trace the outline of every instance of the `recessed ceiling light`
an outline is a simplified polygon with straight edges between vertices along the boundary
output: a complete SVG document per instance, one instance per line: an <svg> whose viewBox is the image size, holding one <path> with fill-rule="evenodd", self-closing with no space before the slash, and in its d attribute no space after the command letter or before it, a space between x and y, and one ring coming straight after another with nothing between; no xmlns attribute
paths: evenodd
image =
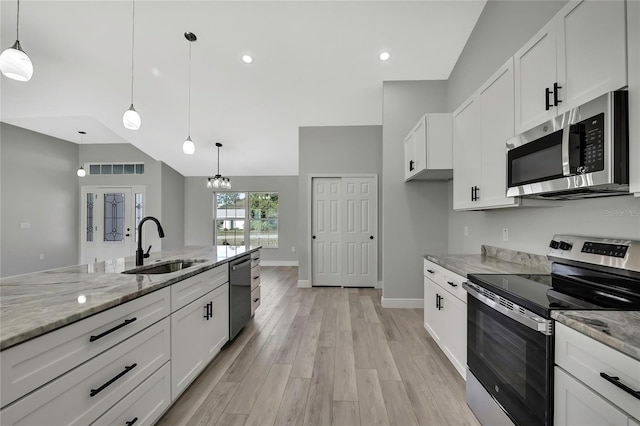
<svg viewBox="0 0 640 426"><path fill-rule="evenodd" d="M246 55L242 55L241 59L245 64L249 64L253 63L254 59L252 56L248 55L244 54Z"/></svg>
<svg viewBox="0 0 640 426"><path fill-rule="evenodd" d="M389 52L383 52L379 54L379 59L382 61L388 61L390 59L391 55Z"/></svg>

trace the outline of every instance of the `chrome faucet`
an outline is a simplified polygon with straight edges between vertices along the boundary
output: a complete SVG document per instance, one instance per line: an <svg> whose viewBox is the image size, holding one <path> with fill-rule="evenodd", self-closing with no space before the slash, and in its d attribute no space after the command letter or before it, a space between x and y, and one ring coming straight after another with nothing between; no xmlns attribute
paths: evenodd
<svg viewBox="0 0 640 426"><path fill-rule="evenodd" d="M138 226L138 243L136 253L136 266L140 266L143 265L144 253L142 247L142 227L144 223L148 220L155 222L157 226L158 232L160 238L164 238L164 232L162 227L160 223L156 218L151 216L148 216L143 218L140 222Z"/></svg>

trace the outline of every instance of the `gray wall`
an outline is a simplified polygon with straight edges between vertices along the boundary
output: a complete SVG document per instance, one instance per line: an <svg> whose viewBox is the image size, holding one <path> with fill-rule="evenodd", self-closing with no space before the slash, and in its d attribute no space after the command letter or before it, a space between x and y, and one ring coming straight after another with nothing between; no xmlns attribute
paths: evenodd
<svg viewBox="0 0 640 426"><path fill-rule="evenodd" d="M261 261L294 262L298 260L298 252L291 252L291 247L297 247L298 213L298 176L252 176L248 177L230 177L233 191L258 191L279 192L279 247L275 249L262 249L261 254ZM213 199L212 190L206 188L206 177L185 177L184 182L185 203L184 207L185 229L185 245L211 245L213 241Z"/></svg>
<svg viewBox="0 0 640 426"><path fill-rule="evenodd" d="M562 202L560 207L503 209L481 212L452 212L452 185L449 185L449 253L479 253L481 243L546 255L548 243L554 233L569 233L594 236L603 236L640 239L640 199L627 196ZM563 1L488 1L449 79L449 109L453 110L477 89L480 85L543 26L567 2ZM502 241L502 228L509 228L509 242ZM469 228L469 237L464 237L464 225Z"/></svg>
<svg viewBox="0 0 640 426"><path fill-rule="evenodd" d="M145 185L145 198L144 215L157 217L162 223L162 194L161 185L162 179L161 162L155 160L130 144L85 144L80 147L80 162L85 163L134 162L143 162L145 166L145 173L141 175L88 175L79 181L81 186L124 186ZM159 251L163 248L161 240L151 225L145 225L143 233L143 247L153 246L151 252Z"/></svg>
<svg viewBox="0 0 640 426"><path fill-rule="evenodd" d="M511 0L507 1L488 0L457 62L448 79L448 111L453 111L474 92L510 57L566 4L566 0L546 1Z"/></svg>
<svg viewBox="0 0 640 426"><path fill-rule="evenodd" d="M315 174L322 175L333 174L337 176L353 174L378 174L378 214L379 218L378 235L381 236L383 195L382 194L382 126L330 126L326 127L299 127L299 150L298 215L299 219L298 242L299 280L310 280L309 254L310 226L308 222L310 202L309 191L309 174ZM382 261L381 257L383 240L379 237L378 242L379 261L379 278L380 276Z"/></svg>
<svg viewBox="0 0 640 426"><path fill-rule="evenodd" d="M178 249L184 247L185 238L184 234L185 222L184 212L185 198L184 192L185 178L179 173L165 163L161 163L161 223L165 232L165 237L162 241L162 246L163 250L167 250Z"/></svg>
<svg viewBox="0 0 640 426"><path fill-rule="evenodd" d="M447 244L448 184L444 181L418 181L404 182L404 138L423 114L430 112L434 113L447 112L446 105L447 86L445 81L417 81L413 82L383 82L383 134L382 155L384 204L383 209L383 298L388 299L402 298L423 299L423 281L422 266L423 256L428 253L447 253Z"/></svg>
<svg viewBox="0 0 640 426"><path fill-rule="evenodd" d="M1 204L0 249L0 276L7 276L77 264L79 256L78 248L79 230L78 220L79 208L78 179L75 172L79 164L77 144L72 143L0 122ZM30 229L21 229L22 222L30 222ZM40 254L44 254L44 260L40 260Z"/></svg>

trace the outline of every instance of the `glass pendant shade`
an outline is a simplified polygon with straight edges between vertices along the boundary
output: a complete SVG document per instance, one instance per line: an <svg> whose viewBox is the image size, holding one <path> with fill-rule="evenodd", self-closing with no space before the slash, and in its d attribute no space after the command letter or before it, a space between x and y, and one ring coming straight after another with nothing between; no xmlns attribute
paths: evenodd
<svg viewBox="0 0 640 426"><path fill-rule="evenodd" d="M212 178L208 178L207 187L207 188L212 189L229 189L231 188L230 179L225 177L223 177L220 175L216 175L216 176Z"/></svg>
<svg viewBox="0 0 640 426"><path fill-rule="evenodd" d="M86 170L81 166L77 171L77 176L80 177L85 177L86 175Z"/></svg>
<svg viewBox="0 0 640 426"><path fill-rule="evenodd" d="M133 130L138 130L141 125L141 118L138 112L137 112L134 107L132 103L130 107L123 115L123 123L125 128Z"/></svg>
<svg viewBox="0 0 640 426"><path fill-rule="evenodd" d="M31 61L27 54L22 49L18 40L17 39L13 46L6 49L0 54L0 71L7 77L19 81L29 81L33 74L33 66Z"/></svg>
<svg viewBox="0 0 640 426"><path fill-rule="evenodd" d="M192 140L190 136L189 135L183 144L183 153L189 155L191 155L195 153L195 145Z"/></svg>

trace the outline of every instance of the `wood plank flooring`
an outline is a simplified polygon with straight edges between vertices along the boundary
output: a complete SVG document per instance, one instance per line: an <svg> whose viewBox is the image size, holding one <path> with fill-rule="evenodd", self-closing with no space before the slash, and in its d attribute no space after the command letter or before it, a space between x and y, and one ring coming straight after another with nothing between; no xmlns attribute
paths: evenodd
<svg viewBox="0 0 640 426"><path fill-rule="evenodd" d="M381 291L375 289L297 288L298 269L294 267L263 267L261 271L261 304L251 322L211 363L158 422L158 426L191 425L311 425L367 426L372 425L479 425L465 402L464 382L423 327L423 313L421 309L387 309L380 306Z"/></svg>

